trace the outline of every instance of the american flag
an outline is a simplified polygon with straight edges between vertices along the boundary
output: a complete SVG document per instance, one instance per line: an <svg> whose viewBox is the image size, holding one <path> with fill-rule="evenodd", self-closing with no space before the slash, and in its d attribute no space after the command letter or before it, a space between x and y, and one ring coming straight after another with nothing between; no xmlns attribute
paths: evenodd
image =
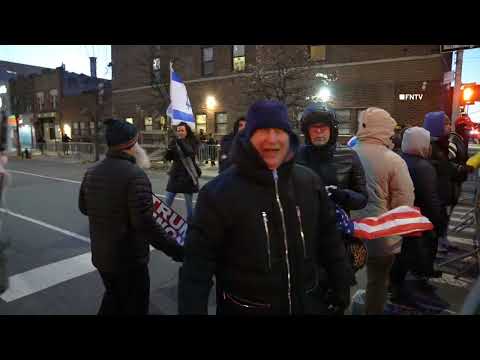
<svg viewBox="0 0 480 360"><path fill-rule="evenodd" d="M400 206L385 213L377 217L371 217L359 219L353 221L354 228L353 235L354 237L366 240L392 236L407 235L413 236L425 231L429 231L433 229L433 225L426 217L422 215L419 208L406 206Z"/></svg>

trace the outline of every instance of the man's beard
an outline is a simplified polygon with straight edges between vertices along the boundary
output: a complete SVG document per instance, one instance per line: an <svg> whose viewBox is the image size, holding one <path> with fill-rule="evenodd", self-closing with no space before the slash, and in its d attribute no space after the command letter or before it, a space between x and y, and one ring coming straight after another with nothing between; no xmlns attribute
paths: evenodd
<svg viewBox="0 0 480 360"><path fill-rule="evenodd" d="M149 169L151 167L151 163L149 158L145 150L137 143L136 143L133 148L135 154L134 155L136 162L138 166L145 169Z"/></svg>

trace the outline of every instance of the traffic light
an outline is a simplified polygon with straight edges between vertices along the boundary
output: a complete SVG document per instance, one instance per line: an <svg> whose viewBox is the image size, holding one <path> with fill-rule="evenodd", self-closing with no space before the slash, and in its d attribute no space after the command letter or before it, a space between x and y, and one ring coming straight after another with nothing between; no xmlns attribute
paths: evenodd
<svg viewBox="0 0 480 360"><path fill-rule="evenodd" d="M477 101L480 101L480 86L475 83L470 83L472 84L463 84L461 87L461 100L460 98L461 105L468 105L473 104Z"/></svg>

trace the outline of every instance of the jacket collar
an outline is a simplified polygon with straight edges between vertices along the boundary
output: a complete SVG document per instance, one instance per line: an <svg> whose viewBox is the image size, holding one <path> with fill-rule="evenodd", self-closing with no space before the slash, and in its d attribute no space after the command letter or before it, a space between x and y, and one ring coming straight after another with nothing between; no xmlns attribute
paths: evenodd
<svg viewBox="0 0 480 360"><path fill-rule="evenodd" d="M274 186L273 171L269 169L249 140L244 136L236 136L233 141L232 148L232 161L236 166L240 174L246 177L253 179L254 181L263 185ZM290 178L295 160L295 153L299 143L294 141L290 143L290 152L287 159L277 170L278 177L280 181Z"/></svg>
<svg viewBox="0 0 480 360"><path fill-rule="evenodd" d="M113 158L127 160L135 164L137 162L136 161L135 157L132 156L123 151L119 150L117 150L109 149L106 154L106 157L111 158Z"/></svg>

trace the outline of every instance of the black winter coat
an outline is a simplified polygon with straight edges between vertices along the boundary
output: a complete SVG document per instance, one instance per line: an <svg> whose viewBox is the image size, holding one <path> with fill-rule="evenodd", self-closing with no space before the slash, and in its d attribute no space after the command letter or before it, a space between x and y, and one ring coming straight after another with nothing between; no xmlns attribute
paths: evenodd
<svg viewBox="0 0 480 360"><path fill-rule="evenodd" d="M174 193L185 193L187 194L198 193L199 190L198 185L194 185L193 181L180 159L180 155L175 144L176 141L183 151L184 154L192 160L199 175L201 174L200 168L198 166L195 161L195 157L197 150L198 144L191 141L187 141L178 139L174 139L169 145L165 156L165 160L173 162L169 172L169 180L167 184L166 191Z"/></svg>
<svg viewBox="0 0 480 360"><path fill-rule="evenodd" d="M162 227L153 220L153 207L151 183L143 170L135 164L135 158L123 152L115 152L109 151L105 159L86 171L80 188L79 201L79 210L89 218L92 258L93 265L100 271L109 272L116 272L137 265L149 263L149 244L164 252L169 256L180 259L183 254L183 249L176 241L166 234Z"/></svg>
<svg viewBox="0 0 480 360"><path fill-rule="evenodd" d="M431 162L436 171L438 179L438 191L443 206L451 206L457 204L459 194L456 190L456 183L464 181L468 173L468 169L464 164L460 164L448 158L448 139L445 138L439 141L431 141L432 149Z"/></svg>
<svg viewBox="0 0 480 360"><path fill-rule="evenodd" d="M402 157L405 161L408 167L411 178L414 185L415 193L415 198L414 205L420 208L422 214L428 218L432 223L435 229L439 229L443 228L448 220L445 217L442 211L442 204L439 196L437 175L435 169L429 161L417 155L402 154Z"/></svg>
<svg viewBox="0 0 480 360"><path fill-rule="evenodd" d="M193 220L187 232L185 260L179 274L179 314L206 314L209 294L212 284L212 276L216 277L217 295L217 314L299 314L325 311L320 305L321 290L317 288L320 278L326 277L325 270L332 279L336 297L348 307L349 291L346 268L345 249L336 230L333 204L329 201L320 178L308 168L294 164L293 159L278 168L278 191L272 174L248 140L237 136L232 151L233 165L202 188L199 194Z"/></svg>
<svg viewBox="0 0 480 360"><path fill-rule="evenodd" d="M431 221L434 227L434 231L423 233L421 237L404 237L402 245L402 254L408 262L410 269L415 271L418 274L422 274L428 276L433 273L438 243L438 235L443 235L448 223L448 219L442 205L438 192L438 186L437 175L435 169L429 161L417 155L402 154L402 158L406 161L415 191L415 197L414 206L420 208L421 213Z"/></svg>
<svg viewBox="0 0 480 360"><path fill-rule="evenodd" d="M297 155L297 163L308 167L315 171L322 179L325 185L334 185L343 190L345 194L339 202L338 200L338 205L347 211L361 209L366 206L368 199L368 193L366 187L366 181L363 167L355 151L345 147L325 147L321 148L311 145L304 145L300 149Z"/></svg>

